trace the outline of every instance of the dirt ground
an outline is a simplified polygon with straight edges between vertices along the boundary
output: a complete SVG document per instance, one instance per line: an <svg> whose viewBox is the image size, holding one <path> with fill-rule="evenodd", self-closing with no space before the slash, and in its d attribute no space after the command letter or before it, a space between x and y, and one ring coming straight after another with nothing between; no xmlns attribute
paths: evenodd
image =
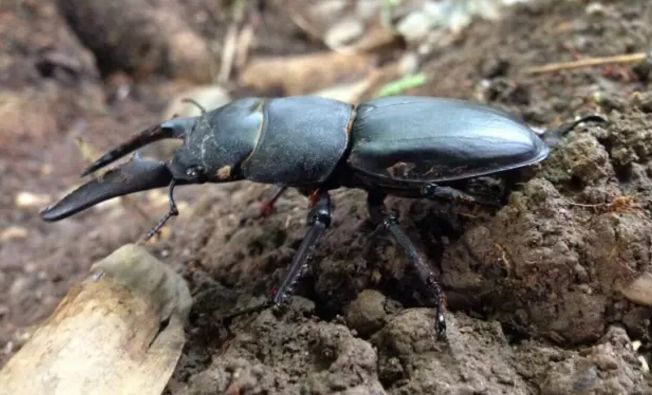
<svg viewBox="0 0 652 395"><path fill-rule="evenodd" d="M652 394L650 372L652 299L648 280L639 298L632 296L632 282L652 272L652 64L648 61L534 75L523 72L529 66L592 57L650 51L652 9L643 1L533 1L513 8L498 21L476 21L444 45L431 49L418 65L428 81L404 94L457 97L484 102L515 114L534 127L549 130L579 115L600 113L609 123L583 125L572 131L545 163L511 177L501 209L449 205L430 201L389 199L388 205L400 214L401 225L423 249L443 282L448 304L448 339L436 340L433 309L416 290L417 279L392 239L370 225L361 190L335 190L333 225L315 251L310 268L284 312L268 310L226 321L222 318L240 308L260 303L280 282L305 230L306 199L294 191L281 197L271 217L259 218L259 204L273 188L250 183L189 187L178 194L183 214L150 246L152 252L178 269L188 281L194 298L185 351L167 390L175 394L384 394L476 393L499 394ZM157 61L168 49L149 48L141 63L110 63L111 55L85 45L83 26L71 29L60 11L74 2L26 1L0 1L0 189L0 365L26 341L33 325L48 316L73 282L84 276L90 264L123 244L137 240L167 208L163 192L145 193L105 204L55 225L41 222L37 210L80 181L77 174L89 158L160 119L169 100L193 85L187 63L157 68ZM248 5L245 13L252 21L258 39L251 56L304 54L327 48L289 20L282 1ZM182 10L198 38L222 37L234 16L224 11L227 3L196 0ZM225 83L232 96L285 94L280 85L262 92L235 81ZM386 60L412 48L410 43L393 44L379 57ZM224 49L206 44L211 53Z"/></svg>

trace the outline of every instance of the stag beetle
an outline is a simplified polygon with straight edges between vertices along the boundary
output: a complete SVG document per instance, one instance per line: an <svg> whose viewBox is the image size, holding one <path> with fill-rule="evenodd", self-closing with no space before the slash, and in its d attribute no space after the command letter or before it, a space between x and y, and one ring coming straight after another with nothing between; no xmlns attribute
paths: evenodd
<svg viewBox="0 0 652 395"><path fill-rule="evenodd" d="M373 100L354 106L342 102L316 97L289 97L276 99L243 98L197 117L176 118L149 128L102 156L82 173L87 175L152 142L168 138L182 139L183 143L169 162L163 162L134 156L130 161L83 185L40 213L46 222L62 219L110 198L153 188L169 186L170 210L147 235L154 235L168 219L178 213L173 197L174 185L210 182L217 183L245 180L297 188L310 198L311 208L308 217L308 231L294 257L286 277L270 302L277 306L283 303L306 268L309 254L331 222L331 205L329 190L341 187L360 188L368 191L368 206L371 219L389 232L404 251L435 303L437 334L445 336L444 297L438 281L425 258L399 226L397 217L388 211L383 202L387 195L475 202L477 197L450 186L455 182L532 165L546 158L554 141L581 122L590 120L603 121L597 116L586 117L552 133L542 139L524 124L504 113L485 106L452 99L421 97L392 97Z"/></svg>

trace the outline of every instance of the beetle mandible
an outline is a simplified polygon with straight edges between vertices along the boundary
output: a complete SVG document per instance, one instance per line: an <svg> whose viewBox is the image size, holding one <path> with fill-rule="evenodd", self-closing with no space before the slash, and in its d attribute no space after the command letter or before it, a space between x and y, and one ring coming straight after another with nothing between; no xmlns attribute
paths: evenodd
<svg viewBox="0 0 652 395"><path fill-rule="evenodd" d="M287 275L270 302L277 306L284 302L304 270L310 253L331 222L331 201L328 191L341 187L360 188L368 192L368 207L371 219L388 231L407 255L410 263L435 302L437 335L445 337L444 294L429 264L399 225L398 218L387 210L383 202L387 195L475 202L477 198L450 185L454 182L511 170L535 164L548 157L551 146L524 124L507 114L485 106L458 100L441 98L396 96L368 101L357 106L318 97L254 98L240 99L196 117L176 118L151 127L102 156L82 173L87 175L152 142L167 138L183 139L183 144L168 162L133 157L130 161L83 185L40 213L45 221L57 221L110 198L144 190L168 186L170 210L146 236L154 235L170 217L178 214L173 195L175 185L210 182L217 183L245 180L297 188L310 197L311 205L307 220L308 230L292 261ZM588 116L548 135L551 142L583 121L603 121L599 116Z"/></svg>

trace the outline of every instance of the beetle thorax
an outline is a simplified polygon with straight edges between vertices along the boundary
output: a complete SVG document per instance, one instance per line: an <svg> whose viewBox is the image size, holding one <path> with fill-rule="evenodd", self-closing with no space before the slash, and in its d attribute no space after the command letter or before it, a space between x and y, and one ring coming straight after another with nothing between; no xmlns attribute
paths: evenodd
<svg viewBox="0 0 652 395"><path fill-rule="evenodd" d="M262 109L262 99L249 98L236 101L218 109L207 113L197 119L196 123L186 137L184 145L178 149L170 165L173 176L192 182L222 182L238 180L242 178L239 168L241 164L253 151L258 140L263 118ZM201 180L191 179L198 176Z"/></svg>

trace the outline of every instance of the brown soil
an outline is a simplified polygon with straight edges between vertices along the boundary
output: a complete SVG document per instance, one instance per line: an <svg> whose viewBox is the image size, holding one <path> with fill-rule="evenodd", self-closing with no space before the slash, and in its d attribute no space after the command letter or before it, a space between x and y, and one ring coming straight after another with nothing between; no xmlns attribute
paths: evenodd
<svg viewBox="0 0 652 395"><path fill-rule="evenodd" d="M652 308L628 301L619 291L641 274L652 271L652 106L650 65L620 65L530 76L521 72L527 66L582 57L646 51L652 34L652 9L643 2L605 1L601 9L580 1L542 1L516 7L500 23L476 22L448 47L436 51L422 67L430 81L409 94L471 98L509 111L537 127L552 128L580 114L602 113L610 122L577 127L545 163L510 181L503 208L455 207L427 201L389 199L388 204L401 215L402 226L430 257L448 296L448 340L435 338L433 311L415 290L417 281L400 250L386 234L376 232L367 219L364 194L355 190L334 191L335 217L287 309L279 313L269 310L227 321L221 318L238 309L260 303L281 280L305 230L306 199L294 191L282 197L272 217L258 217L259 203L272 188L250 183L193 187L181 192L178 199L189 203L169 233L150 248L184 274L195 297L186 349L169 388L170 393L284 394L289 393L406 394L427 393L620 394L652 392L650 374L643 371L639 357L650 357ZM93 262L124 243L138 239L165 209L165 201L154 195L136 195L55 224L43 224L36 215L39 204L17 206L16 197L23 190L52 199L74 183L84 161L74 141L78 136L102 150L156 120L167 99L183 86L154 76L133 82L128 76L114 73L101 80L92 56L78 41L49 1L24 1L21 6L0 4L0 64L0 133L1 206L0 214L0 343L3 361L18 348L30 326L47 316L69 287ZM298 52L321 48L282 23L284 15L272 6L264 19L268 30L279 24L284 35L271 35L255 51L280 53L294 42ZM218 32L199 24L196 33L207 37ZM126 99L116 99L117 86L131 89ZM200 13L203 2L197 1L187 11Z"/></svg>

